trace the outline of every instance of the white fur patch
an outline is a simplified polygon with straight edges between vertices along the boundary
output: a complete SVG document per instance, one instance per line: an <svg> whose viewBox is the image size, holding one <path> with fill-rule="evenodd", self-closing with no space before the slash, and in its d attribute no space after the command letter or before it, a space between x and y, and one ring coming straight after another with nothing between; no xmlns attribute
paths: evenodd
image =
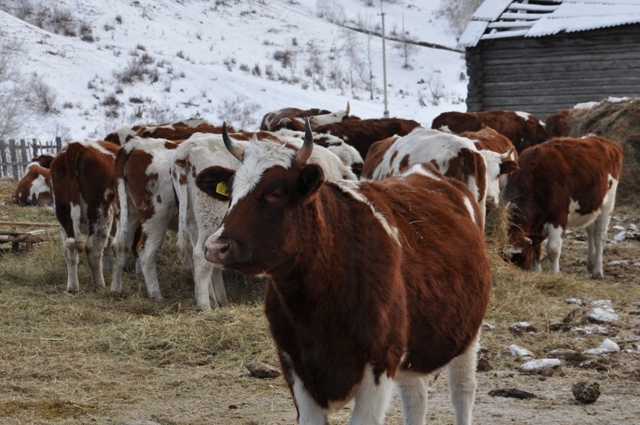
<svg viewBox="0 0 640 425"><path fill-rule="evenodd" d="M477 225L474 212L473 205L470 199L466 196L464 196L463 199L463 201L470 214L472 221Z"/></svg>
<svg viewBox="0 0 640 425"><path fill-rule="evenodd" d="M88 148L91 148L96 150L100 153L104 155L108 155L115 158L116 154L104 148L100 145L98 143L86 141L76 141L71 143L77 143L82 145Z"/></svg>
<svg viewBox="0 0 640 425"><path fill-rule="evenodd" d="M415 164L400 175L404 178L413 174L418 174L441 182L442 179L431 171L423 168L421 164Z"/></svg>
<svg viewBox="0 0 640 425"><path fill-rule="evenodd" d="M45 193L50 193L51 190L45 179L43 175L39 175L31 184L30 189L29 199L35 204L40 194Z"/></svg>
<svg viewBox="0 0 640 425"><path fill-rule="evenodd" d="M229 207L229 211L242 199L250 193L258 184L264 172L268 169L273 167L280 166L286 169L290 168L293 160L296 154L295 150L283 144L270 141L252 141L249 146L245 149L244 156L244 160L242 166L236 171L232 190L233 194L233 198Z"/></svg>
<svg viewBox="0 0 640 425"><path fill-rule="evenodd" d="M515 111L516 114L520 117L524 119L525 121L529 119L530 115L530 114L525 112L519 111Z"/></svg>

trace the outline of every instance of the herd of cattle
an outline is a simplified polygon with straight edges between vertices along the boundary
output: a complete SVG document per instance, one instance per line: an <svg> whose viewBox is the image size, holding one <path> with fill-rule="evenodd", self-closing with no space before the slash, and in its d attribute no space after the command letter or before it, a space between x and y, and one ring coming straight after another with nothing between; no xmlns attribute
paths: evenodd
<svg viewBox="0 0 640 425"><path fill-rule="evenodd" d="M622 149L614 143L592 134L579 139L567 138L563 112L543 122L524 112L495 111L472 113L447 112L435 118L430 129L407 119L361 119L349 115L349 104L345 111L284 109L265 115L259 132L246 132L193 119L169 125L124 127L97 142L71 142L55 157L38 157L15 193L19 203L52 204L61 226L68 271L67 291L78 292L78 253L85 248L94 287L104 287L103 254L112 235L113 267L111 291L121 292L123 269L129 250L136 256L151 298L162 299L155 263L167 229L176 229L179 256L192 267L198 309L205 311L227 304L221 269L268 277L265 310L287 383L294 398L300 423L325 423L327 415L355 397L352 424L382 424L394 383L400 387L406 424L423 424L426 412L426 375L449 364L449 381L457 424L471 423L479 331L489 298L490 272L483 236L486 211L502 201L511 203L510 242L504 254L523 268L540 270L542 242L547 239L547 254L554 272L558 272L563 233L569 227L586 227L588 236L588 270L593 278L602 278L602 252L622 165Z"/></svg>

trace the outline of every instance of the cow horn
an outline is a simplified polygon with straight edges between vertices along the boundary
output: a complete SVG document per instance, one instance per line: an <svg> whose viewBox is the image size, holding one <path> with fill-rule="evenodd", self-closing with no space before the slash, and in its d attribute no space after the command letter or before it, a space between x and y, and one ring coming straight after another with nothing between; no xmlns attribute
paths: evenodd
<svg viewBox="0 0 640 425"><path fill-rule="evenodd" d="M349 116L350 110L350 103L348 100L347 105L345 116Z"/></svg>
<svg viewBox="0 0 640 425"><path fill-rule="evenodd" d="M529 237L524 237L524 241L530 245L534 245L533 244L532 238L531 240Z"/></svg>
<svg viewBox="0 0 640 425"><path fill-rule="evenodd" d="M515 148L516 147L512 147L508 152L501 154L500 155L501 162L504 162L505 160L509 160Z"/></svg>
<svg viewBox="0 0 640 425"><path fill-rule="evenodd" d="M242 162L244 158L244 149L239 146L232 141L228 134L226 126L226 122L223 122L222 129L222 135L225 146L232 155Z"/></svg>
<svg viewBox="0 0 640 425"><path fill-rule="evenodd" d="M310 121L308 118L305 122L305 135L304 142L300 149L299 149L295 159L298 163L302 164L306 164L306 163L311 155L313 150L313 135L311 130Z"/></svg>

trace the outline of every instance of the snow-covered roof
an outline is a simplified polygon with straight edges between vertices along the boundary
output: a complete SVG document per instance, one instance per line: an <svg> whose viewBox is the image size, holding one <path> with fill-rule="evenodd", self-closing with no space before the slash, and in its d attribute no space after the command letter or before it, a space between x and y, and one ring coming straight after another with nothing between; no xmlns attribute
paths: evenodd
<svg viewBox="0 0 640 425"><path fill-rule="evenodd" d="M563 32L569 33L622 25L640 23L640 0L485 0L474 14L471 21L458 41L458 48L474 47L480 40L523 36L528 37L539 37L557 34Z"/></svg>

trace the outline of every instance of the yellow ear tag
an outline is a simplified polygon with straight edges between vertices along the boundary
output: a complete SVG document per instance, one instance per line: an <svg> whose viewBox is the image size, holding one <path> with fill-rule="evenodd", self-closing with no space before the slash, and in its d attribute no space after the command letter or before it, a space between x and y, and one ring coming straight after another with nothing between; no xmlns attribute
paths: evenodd
<svg viewBox="0 0 640 425"><path fill-rule="evenodd" d="M217 193L224 196L229 197L229 194L226 182L222 181L218 183L216 187L216 193Z"/></svg>

